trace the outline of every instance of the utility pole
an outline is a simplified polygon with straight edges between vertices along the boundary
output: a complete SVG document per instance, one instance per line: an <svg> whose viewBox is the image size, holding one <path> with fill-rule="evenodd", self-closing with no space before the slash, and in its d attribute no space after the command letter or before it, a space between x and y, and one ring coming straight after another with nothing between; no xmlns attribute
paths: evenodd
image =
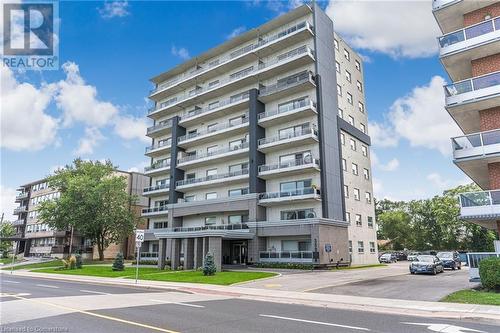
<svg viewBox="0 0 500 333"><path fill-rule="evenodd" d="M73 239L74 229L74 228L75 227L71 226L71 232L70 241L69 252L69 256L71 256L72 252Z"/></svg>

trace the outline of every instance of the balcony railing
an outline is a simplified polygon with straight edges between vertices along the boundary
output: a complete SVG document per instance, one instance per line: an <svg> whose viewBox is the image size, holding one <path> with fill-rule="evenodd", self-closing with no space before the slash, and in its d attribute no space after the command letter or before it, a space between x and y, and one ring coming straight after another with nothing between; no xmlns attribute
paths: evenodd
<svg viewBox="0 0 500 333"><path fill-rule="evenodd" d="M445 92L447 97L454 96L478 90L500 85L500 71L492 73L461 81L445 86Z"/></svg>
<svg viewBox="0 0 500 333"><path fill-rule="evenodd" d="M18 214L20 213L27 212L27 207L25 206L19 206L21 207L16 207L14 210L14 214Z"/></svg>
<svg viewBox="0 0 500 333"><path fill-rule="evenodd" d="M249 229L248 225L244 223L239 223L237 224L228 224L212 225L208 225L192 227L180 227L170 228L166 229L166 231L171 232L195 232L199 231L216 230L245 230Z"/></svg>
<svg viewBox="0 0 500 333"><path fill-rule="evenodd" d="M476 207L480 207L496 205L500 205L500 190L495 190L493 191L474 192L464 193L460 194L460 204L462 208Z"/></svg>
<svg viewBox="0 0 500 333"><path fill-rule="evenodd" d="M166 184L160 184L148 187L145 187L143 190L143 194L146 194L151 192L160 190L165 189L169 189L169 183L164 183Z"/></svg>
<svg viewBox="0 0 500 333"><path fill-rule="evenodd" d="M301 74L293 77L281 82L261 88L260 91L260 96L266 96L272 94L276 92L281 91L308 81L314 81L312 72L305 72Z"/></svg>
<svg viewBox="0 0 500 333"><path fill-rule="evenodd" d="M280 170L294 167L299 166L304 166L313 165L319 167L319 161L318 159L314 159L311 157L305 157L307 158L297 159L295 160L282 163L263 165L262 165L258 167L259 173L261 173L276 170Z"/></svg>
<svg viewBox="0 0 500 333"><path fill-rule="evenodd" d="M272 262L274 261L278 262L297 261L301 261L305 262L307 261L312 262L313 256L312 251L259 251L259 257L260 261Z"/></svg>
<svg viewBox="0 0 500 333"><path fill-rule="evenodd" d="M142 214L146 214L159 213L163 212L168 213L168 207L166 206L160 206L156 207L144 208L142 210Z"/></svg>
<svg viewBox="0 0 500 333"><path fill-rule="evenodd" d="M183 80L187 80L196 76L203 72L211 69L214 67L222 65L244 54L249 53L270 43L280 38L282 38L299 30L308 28L312 30L312 25L308 22L301 22L296 25L264 39L260 40L258 43L246 46L229 54L228 56L218 59L205 67L200 67L189 72L184 73L165 82L150 91L150 95L160 91L165 90Z"/></svg>
<svg viewBox="0 0 500 333"><path fill-rule="evenodd" d="M479 23L447 34L443 36L438 38L439 44L442 48L446 47L487 34L495 31L500 29L500 17L496 17Z"/></svg>
<svg viewBox="0 0 500 333"><path fill-rule="evenodd" d="M178 160L178 164L184 163L201 159L214 156L236 151L250 147L249 146L248 141L243 143L236 146L222 148L208 152L203 152L192 155L186 156Z"/></svg>
<svg viewBox="0 0 500 333"><path fill-rule="evenodd" d="M166 121L150 127L147 130L147 134L149 134L157 132L163 129L169 128L172 127L172 123L173 123L171 119L170 119Z"/></svg>
<svg viewBox="0 0 500 333"><path fill-rule="evenodd" d="M172 140L170 139L167 140L158 144L147 147L146 148L145 152L147 153L152 151L158 149L165 147L167 147L171 146L172 142Z"/></svg>
<svg viewBox="0 0 500 333"><path fill-rule="evenodd" d="M188 112L181 116L181 120L186 120L197 116L201 114L207 113L217 109L220 109L226 106L233 104L235 104L243 100L245 100L249 98L249 94L247 91L247 93L239 95L236 97L220 101L216 104L212 105L209 105L203 108L198 109Z"/></svg>
<svg viewBox="0 0 500 333"><path fill-rule="evenodd" d="M26 221L19 219L17 220L16 220L12 222L11 221L12 226L20 226L24 225L24 222Z"/></svg>
<svg viewBox="0 0 500 333"><path fill-rule="evenodd" d="M22 192L16 195L16 199L22 199L27 198L29 193L27 192Z"/></svg>
<svg viewBox="0 0 500 333"><path fill-rule="evenodd" d="M299 137L312 134L312 135L317 136L317 130L314 126L312 127L296 130L292 133L281 134L267 138L263 138L258 141L259 146L260 146L277 142L282 141L288 140Z"/></svg>
<svg viewBox="0 0 500 333"><path fill-rule="evenodd" d="M178 139L178 143L179 143L192 139L205 135L212 134L233 127L248 123L248 121L249 121L247 117L243 118L239 118L238 120L234 120L230 122L222 123L224 124L219 124L209 129L202 130L182 136L181 135Z"/></svg>
<svg viewBox="0 0 500 333"><path fill-rule="evenodd" d="M178 186L182 186L200 183L207 182L215 180L225 179L239 176L246 175L249 173L248 169L243 169L236 171L223 174L219 174L198 178L189 179L181 180L177 181L176 184Z"/></svg>
<svg viewBox="0 0 500 333"><path fill-rule="evenodd" d="M157 169L166 168L170 167L170 163L166 162L161 162L163 163L154 163L153 165L145 167L144 170L144 172L147 172L152 171Z"/></svg>
<svg viewBox="0 0 500 333"><path fill-rule="evenodd" d="M494 146L500 144L500 130L491 130L493 131L488 131L452 138L452 143L454 155L455 158L459 158L495 154L500 153L500 146Z"/></svg>
<svg viewBox="0 0 500 333"><path fill-rule="evenodd" d="M305 188L301 189L298 189L290 191L272 192L268 192L259 194L259 200L273 199L288 198L292 198L297 196L314 195L319 195L319 190L318 190L314 188Z"/></svg>
<svg viewBox="0 0 500 333"><path fill-rule="evenodd" d="M311 108L315 109L317 104L313 101L309 99L304 99L283 107L279 107L276 109L264 112L259 114L258 116L259 120L277 115L282 114L283 114L310 106Z"/></svg>

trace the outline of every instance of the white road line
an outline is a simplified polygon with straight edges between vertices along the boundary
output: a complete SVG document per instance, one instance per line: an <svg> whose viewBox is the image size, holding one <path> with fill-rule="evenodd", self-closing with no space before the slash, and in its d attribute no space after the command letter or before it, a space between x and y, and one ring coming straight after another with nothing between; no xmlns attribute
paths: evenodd
<svg viewBox="0 0 500 333"><path fill-rule="evenodd" d="M80 292L91 293L95 294L108 295L112 295L109 293L101 292L97 291L87 290L79 290Z"/></svg>
<svg viewBox="0 0 500 333"><path fill-rule="evenodd" d="M2 280L7 283L19 284L21 282L8 280Z"/></svg>
<svg viewBox="0 0 500 333"><path fill-rule="evenodd" d="M151 299L150 301L162 303L167 304L171 304L175 305L191 307L198 308L203 308L206 306L192 304L186 303L176 302L172 302L168 301L160 300Z"/></svg>
<svg viewBox="0 0 500 333"><path fill-rule="evenodd" d="M51 285L40 284L36 284L36 286L47 288L49 288L58 289L59 287Z"/></svg>
<svg viewBox="0 0 500 333"><path fill-rule="evenodd" d="M331 323L315 321L309 320L301 319L271 315L260 314L260 316L265 317L278 319L294 321L308 323L321 325L339 327L351 329L356 330L366 331L370 331L370 329L366 328L353 326L343 325Z"/></svg>

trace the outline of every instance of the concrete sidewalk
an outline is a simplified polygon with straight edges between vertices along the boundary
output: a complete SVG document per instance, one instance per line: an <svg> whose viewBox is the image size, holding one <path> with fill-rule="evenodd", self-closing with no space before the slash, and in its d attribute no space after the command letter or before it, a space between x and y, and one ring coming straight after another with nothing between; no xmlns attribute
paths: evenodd
<svg viewBox="0 0 500 333"><path fill-rule="evenodd" d="M36 273L25 271L15 271L13 275L43 278L54 280L76 281L97 284L117 285L161 289L171 289L198 294L227 296L236 298L290 304L294 304L341 309L419 316L430 318L445 318L486 321L500 324L500 306L495 306L433 302L398 300L379 298L324 294L251 288L236 286L223 286L203 284L180 283L140 280L136 285L134 280L81 276L75 276L41 273ZM11 273L0 270L0 278L7 278ZM268 283L274 278L269 278Z"/></svg>

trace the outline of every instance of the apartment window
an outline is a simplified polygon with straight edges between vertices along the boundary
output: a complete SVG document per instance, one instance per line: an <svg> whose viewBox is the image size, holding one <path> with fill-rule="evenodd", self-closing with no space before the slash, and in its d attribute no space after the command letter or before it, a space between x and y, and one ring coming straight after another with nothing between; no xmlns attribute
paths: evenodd
<svg viewBox="0 0 500 333"><path fill-rule="evenodd" d="M312 160L312 156L310 151L306 151L302 152L292 154L284 155L283 155L279 157L279 161L280 165L289 165L295 163L304 163L311 162Z"/></svg>
<svg viewBox="0 0 500 333"><path fill-rule="evenodd" d="M307 97L303 97L287 102L283 103L278 105L278 111L281 112L285 112L296 109L306 106L306 103Z"/></svg>
<svg viewBox="0 0 500 333"><path fill-rule="evenodd" d="M360 123L360 130L364 133L366 134L366 126L364 124Z"/></svg>
<svg viewBox="0 0 500 333"><path fill-rule="evenodd" d="M350 144L351 150L356 151L357 147L356 149L356 141L354 139L350 139Z"/></svg>
<svg viewBox="0 0 500 333"><path fill-rule="evenodd" d="M253 66L251 66L249 67L234 73L230 75L230 79L234 79L243 77L247 75L252 71L253 71Z"/></svg>
<svg viewBox="0 0 500 333"><path fill-rule="evenodd" d="M344 145L345 145L345 135L346 134L342 133L340 135L341 140L341 144Z"/></svg>
<svg viewBox="0 0 500 333"><path fill-rule="evenodd" d="M364 178L365 180L369 180L370 179L369 170L365 168L364 168L363 172Z"/></svg>
<svg viewBox="0 0 500 333"><path fill-rule="evenodd" d="M374 224L373 223L373 217L369 216L367 218L367 223L368 227L373 228Z"/></svg>
<svg viewBox="0 0 500 333"><path fill-rule="evenodd" d="M193 179L197 178L196 177L196 174L194 173L193 173L186 174L186 180Z"/></svg>
<svg viewBox="0 0 500 333"><path fill-rule="evenodd" d="M350 216L350 213L348 212L345 213L345 218L346 222L349 222L349 224L351 220Z"/></svg>
<svg viewBox="0 0 500 333"><path fill-rule="evenodd" d="M353 103L353 98L352 94L348 93L347 94L347 99L348 103L352 105Z"/></svg>
<svg viewBox="0 0 500 333"><path fill-rule="evenodd" d="M154 229L158 229L167 228L168 224L168 222L166 221L162 221L160 222L154 222L153 227Z"/></svg>
<svg viewBox="0 0 500 333"><path fill-rule="evenodd" d="M184 199L185 202L191 202L195 201L195 195L191 195L189 196L185 196Z"/></svg>
<svg viewBox="0 0 500 333"><path fill-rule="evenodd" d="M219 107L219 101L214 101L216 102L209 103L208 108L210 110L214 109L218 107Z"/></svg>
<svg viewBox="0 0 500 333"><path fill-rule="evenodd" d="M358 110L363 113L364 113L364 104L362 102L358 102Z"/></svg>
<svg viewBox="0 0 500 333"><path fill-rule="evenodd" d="M346 70L345 73L346 80L349 82L353 82L352 81L351 73L350 72Z"/></svg>
<svg viewBox="0 0 500 333"><path fill-rule="evenodd" d="M216 81L213 81L208 84L209 88L211 88L219 84L221 82L218 80L214 80Z"/></svg>
<svg viewBox="0 0 500 333"><path fill-rule="evenodd" d="M210 217L205 217L205 225L215 225L217 221L216 216L208 216Z"/></svg>
<svg viewBox="0 0 500 333"><path fill-rule="evenodd" d="M340 118L343 118L343 110L339 108L338 109L338 114Z"/></svg>
<svg viewBox="0 0 500 333"><path fill-rule="evenodd" d="M238 172L244 170L244 169L248 169L248 163L239 163L241 164L230 165L229 168L229 172L232 173Z"/></svg>
<svg viewBox="0 0 500 333"><path fill-rule="evenodd" d="M305 123L299 125L282 129L278 131L279 137L280 139L284 139L298 136L303 134L310 127L309 123Z"/></svg>
<svg viewBox="0 0 500 333"><path fill-rule="evenodd" d="M246 92L239 93L232 96L230 96L230 103L231 103L248 98L249 97L249 93L248 91L244 91Z"/></svg>
<svg viewBox="0 0 500 333"><path fill-rule="evenodd" d="M293 181L280 183L280 192L286 192L297 193L301 192L305 189L311 188L312 183L312 179L304 179L306 180Z"/></svg>
<svg viewBox="0 0 500 333"><path fill-rule="evenodd" d="M354 199L358 201L360 200L360 190L356 188L354 188Z"/></svg>
<svg viewBox="0 0 500 333"><path fill-rule="evenodd" d="M358 80L356 84L358 91L362 92L363 90L362 85L363 84L359 81Z"/></svg>
<svg viewBox="0 0 500 333"><path fill-rule="evenodd" d="M345 171L347 171L347 164L345 159L342 159L342 169Z"/></svg>
<svg viewBox="0 0 500 333"><path fill-rule="evenodd" d="M348 119L349 124L353 126L354 126L354 118L351 116L349 116Z"/></svg>
<svg viewBox="0 0 500 333"><path fill-rule="evenodd" d="M344 50L344 56L349 62L350 60L350 55L349 50L348 52L345 48Z"/></svg>
<svg viewBox="0 0 500 333"><path fill-rule="evenodd" d="M230 126L234 126L237 125L242 124L243 121L242 121L245 117L243 114L242 116L236 117L229 119L229 124Z"/></svg>
<svg viewBox="0 0 500 333"><path fill-rule="evenodd" d="M294 210L282 211L280 212L280 216L281 220L294 220L310 218L314 218L317 216L316 215L313 208L308 208L306 209L300 209Z"/></svg>
<svg viewBox="0 0 500 333"><path fill-rule="evenodd" d="M350 239L348 242L348 250L351 255L352 253L352 242Z"/></svg>
<svg viewBox="0 0 500 333"><path fill-rule="evenodd" d="M248 215L232 215L228 216L228 223L231 224L239 224L243 223L248 222Z"/></svg>
<svg viewBox="0 0 500 333"><path fill-rule="evenodd" d="M368 155L368 148L366 146L362 145L361 147L362 153L363 156L367 157Z"/></svg>
<svg viewBox="0 0 500 333"><path fill-rule="evenodd" d="M367 203L371 203L372 199L371 194L370 192L365 192L365 198Z"/></svg>
<svg viewBox="0 0 500 333"><path fill-rule="evenodd" d="M217 126L218 124L216 123L214 123L207 126L207 132L212 133L210 132L215 132L217 130Z"/></svg>
<svg viewBox="0 0 500 333"><path fill-rule="evenodd" d="M358 253L364 253L364 245L363 241L358 241Z"/></svg>
<svg viewBox="0 0 500 333"><path fill-rule="evenodd" d="M241 148L244 141L243 139L239 139L237 140L231 141L229 142L229 146L230 150L235 150Z"/></svg>
<svg viewBox="0 0 500 333"><path fill-rule="evenodd" d="M218 145L212 145L214 146L207 147L207 155L211 155L216 154L218 147Z"/></svg>
<svg viewBox="0 0 500 333"><path fill-rule="evenodd" d="M217 59L215 60L214 60L208 63L208 66L211 67L218 65L220 62L220 61L221 60Z"/></svg>
<svg viewBox="0 0 500 333"><path fill-rule="evenodd" d="M207 177L216 176L217 174L217 168L213 168L215 169L210 169L206 170L206 175Z"/></svg>
<svg viewBox="0 0 500 333"><path fill-rule="evenodd" d="M360 214L356 214L355 216L355 220L356 226L361 227L362 225L362 216Z"/></svg>
<svg viewBox="0 0 500 333"><path fill-rule="evenodd" d="M374 253L376 252L375 243L376 242L369 242L370 249L370 253Z"/></svg>
<svg viewBox="0 0 500 333"><path fill-rule="evenodd" d="M354 175L358 175L359 174L358 171L358 165L354 163L352 163L352 172Z"/></svg>
<svg viewBox="0 0 500 333"><path fill-rule="evenodd" d="M345 198L348 198L349 196L349 189L348 185L344 185L344 194Z"/></svg>
<svg viewBox="0 0 500 333"><path fill-rule="evenodd" d="M341 71L340 67L340 63L336 61L336 72L340 74Z"/></svg>
<svg viewBox="0 0 500 333"><path fill-rule="evenodd" d="M342 96L342 88L341 86L337 84L337 92L338 96Z"/></svg>
<svg viewBox="0 0 500 333"><path fill-rule="evenodd" d="M218 198L217 197L217 192L209 192L211 193L206 193L205 197L206 197L207 200L214 199Z"/></svg>
<svg viewBox="0 0 500 333"><path fill-rule="evenodd" d="M228 196L230 197L234 197L248 194L249 192L248 188L240 188L238 189L234 189L228 190Z"/></svg>
<svg viewBox="0 0 500 333"><path fill-rule="evenodd" d="M355 60L355 68L359 71L361 71L361 65L359 61L357 60Z"/></svg>
<svg viewBox="0 0 500 333"><path fill-rule="evenodd" d="M334 41L334 46L337 51L339 50L339 44L337 40L335 38Z"/></svg>

